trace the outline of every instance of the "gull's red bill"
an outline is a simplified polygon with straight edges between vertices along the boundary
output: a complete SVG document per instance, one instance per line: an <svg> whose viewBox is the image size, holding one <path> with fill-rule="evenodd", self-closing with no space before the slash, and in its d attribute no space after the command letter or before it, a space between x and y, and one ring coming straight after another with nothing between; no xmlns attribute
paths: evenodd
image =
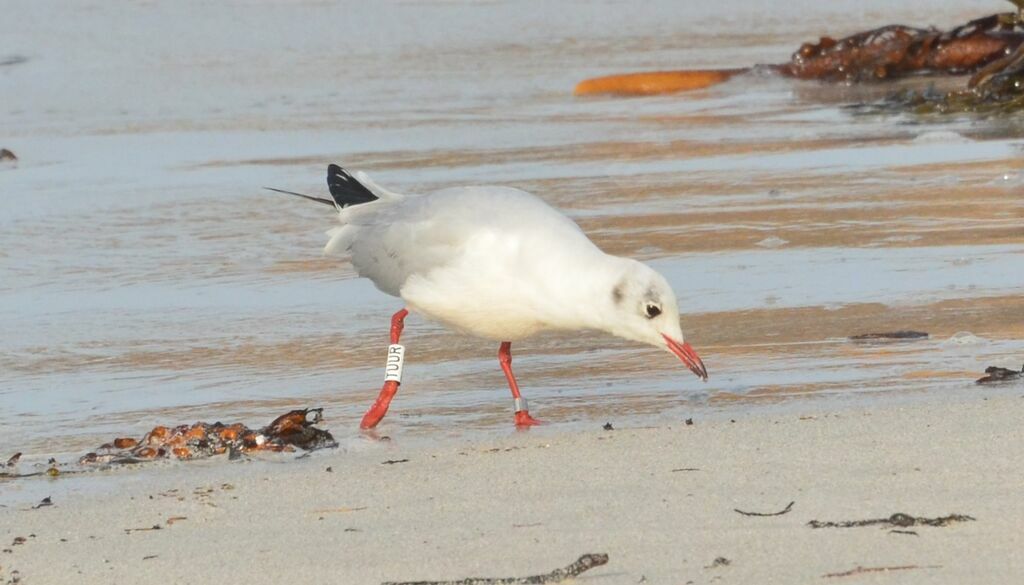
<svg viewBox="0 0 1024 585"><path fill-rule="evenodd" d="M663 334L668 347L692 372L707 382L708 377L707 370L701 359L689 343L682 343L671 338Z"/></svg>

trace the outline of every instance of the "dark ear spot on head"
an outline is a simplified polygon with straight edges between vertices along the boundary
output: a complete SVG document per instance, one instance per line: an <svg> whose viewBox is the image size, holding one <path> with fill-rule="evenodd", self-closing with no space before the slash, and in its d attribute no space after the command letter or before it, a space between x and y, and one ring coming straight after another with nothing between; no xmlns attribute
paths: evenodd
<svg viewBox="0 0 1024 585"><path fill-rule="evenodd" d="M612 293L612 298L617 305L621 303L624 297L623 290L623 286L621 282L613 288Z"/></svg>

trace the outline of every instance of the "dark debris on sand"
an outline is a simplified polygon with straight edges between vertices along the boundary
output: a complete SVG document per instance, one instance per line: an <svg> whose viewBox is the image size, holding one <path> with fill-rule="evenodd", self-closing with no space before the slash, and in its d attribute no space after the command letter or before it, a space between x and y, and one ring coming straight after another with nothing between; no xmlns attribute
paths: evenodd
<svg viewBox="0 0 1024 585"><path fill-rule="evenodd" d="M910 330L900 330L898 331L860 334L849 337L850 341L861 342L898 341L910 341L929 338L929 333Z"/></svg>
<svg viewBox="0 0 1024 585"><path fill-rule="evenodd" d="M986 375L975 382L978 384L987 384L1014 381L1018 381L1024 379L1024 366L1022 366L1022 370L1020 371L994 366L991 366L985 369Z"/></svg>
<svg viewBox="0 0 1024 585"><path fill-rule="evenodd" d="M120 437L79 458L76 466L72 463L60 463L52 458L43 466L37 463L34 471L21 473L4 471L3 468L15 467L21 454L17 453L4 464L0 464L0 480L43 476L56 477L96 470L104 466L135 464L158 459L192 460L226 454L230 460L261 452L293 452L299 449L307 452L338 446L331 433L315 426L322 421L322 408L292 410L278 417L264 427L254 430L241 423L230 424L197 422L191 425L180 425L173 427L157 426L140 439Z"/></svg>
<svg viewBox="0 0 1024 585"><path fill-rule="evenodd" d="M418 581L386 582L381 585L541 585L559 583L572 579L593 568L607 564L609 559L607 553L584 554L574 562L564 567L556 569L548 573L523 577L501 577L497 578L473 577L463 579L439 581Z"/></svg>
<svg viewBox="0 0 1024 585"><path fill-rule="evenodd" d="M191 459L227 454L233 458L245 454L264 451L277 452L290 452L298 448L306 451L336 447L337 443L329 432L313 426L322 421L322 408L292 410L274 419L270 424L260 429L251 429L240 423L228 425L218 422L211 424L203 422L173 427L157 426L139 440L132 438L119 438L101 446L98 452L88 453L78 461L82 464L127 464L162 458Z"/></svg>
<svg viewBox="0 0 1024 585"><path fill-rule="evenodd" d="M886 518L848 521L823 521L813 520L807 523L810 528L844 528L877 525L891 526L903 528L914 526L930 526L941 527L960 522L975 521L974 517L958 514L951 514L947 516L932 518L912 516L904 513L896 513Z"/></svg>

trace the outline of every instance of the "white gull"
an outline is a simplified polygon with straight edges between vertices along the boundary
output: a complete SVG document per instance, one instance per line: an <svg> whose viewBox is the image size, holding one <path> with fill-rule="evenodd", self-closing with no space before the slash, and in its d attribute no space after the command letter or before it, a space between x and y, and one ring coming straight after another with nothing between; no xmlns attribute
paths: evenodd
<svg viewBox="0 0 1024 585"><path fill-rule="evenodd" d="M335 207L342 225L329 230L325 253L347 255L358 274L371 280L382 292L402 299L406 306L392 316L391 339L384 388L362 419L361 428L374 428L384 416L400 384L404 347L398 344L406 315L412 311L473 336L500 342L499 360L513 395L516 426L538 424L530 415L511 369L511 342L549 330L596 330L665 349L679 357L690 370L706 381L708 373L698 354L683 339L676 296L664 277L640 261L604 254L573 221L533 195L514 188L491 186L449 188L425 195L408 197L380 188L363 172L351 174L334 164L328 166L328 185L332 199L273 189Z"/></svg>

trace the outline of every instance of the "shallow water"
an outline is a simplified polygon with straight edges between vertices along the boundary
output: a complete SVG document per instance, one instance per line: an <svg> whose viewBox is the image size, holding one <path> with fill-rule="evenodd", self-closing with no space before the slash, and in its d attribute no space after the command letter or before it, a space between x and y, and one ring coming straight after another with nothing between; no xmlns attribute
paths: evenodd
<svg viewBox="0 0 1024 585"><path fill-rule="evenodd" d="M259 424L292 407L325 406L330 428L343 439L355 437L358 420L379 389L389 315L401 305L319 252L333 217L322 208L261 190L264 184L321 193L325 164L335 161L368 172L393 191L419 192L464 183L497 183L529 189L569 213L606 251L646 259L667 275L682 300L685 333L707 362L712 378L703 385L666 353L593 334L544 336L515 346L516 369L536 416L560 425L637 424L819 400L874 400L924 395L944 400L982 391L972 382L990 363L1017 368L1024 359L1024 226L1024 133L1019 121L856 116L842 104L883 96L888 88L829 87L753 75L692 94L638 99L574 99L571 87L585 77L633 70L730 66L783 61L804 41L897 21L945 26L1005 8L1005 2L922 1L912 10L879 1L775 4L734 1L681 10L676 2L650 2L640 11L623 2L385 2L143 2L110 4L84 1L67 7L13 1L0 25L0 62L9 52L26 58L0 68L0 139L22 159L0 175L0 446L34 453L79 452L117 435L139 435L152 425L213 419ZM408 323L406 380L381 431L399 438L510 431L511 402L492 348L412 317ZM926 342L853 345L847 336L895 329L928 330Z"/></svg>

